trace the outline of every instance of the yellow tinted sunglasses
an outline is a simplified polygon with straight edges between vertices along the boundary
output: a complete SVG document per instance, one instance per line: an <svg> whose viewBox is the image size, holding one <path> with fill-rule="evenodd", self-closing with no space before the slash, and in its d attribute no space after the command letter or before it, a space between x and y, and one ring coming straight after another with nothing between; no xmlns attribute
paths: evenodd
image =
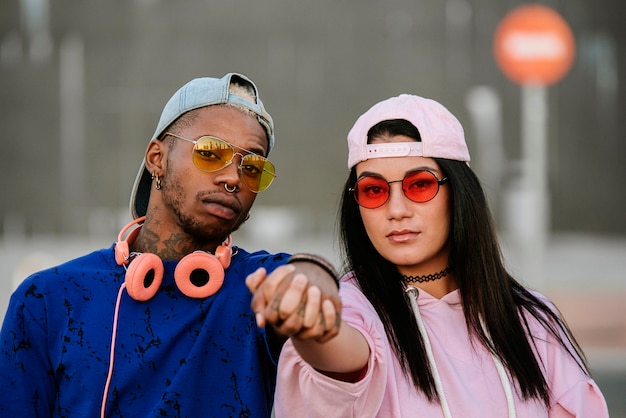
<svg viewBox="0 0 626 418"><path fill-rule="evenodd" d="M195 140L188 139L171 133L166 133L163 135L168 135L194 144L192 154L192 158L195 166L199 169L206 172L214 172L231 165L236 155L240 155L241 159L238 168L239 173L242 180L250 190L256 193L266 190L271 184L276 177L275 170L275 166L269 160L262 156L245 149L236 146L216 137L208 136L203 136ZM234 150L236 149L246 152L245 154Z"/></svg>

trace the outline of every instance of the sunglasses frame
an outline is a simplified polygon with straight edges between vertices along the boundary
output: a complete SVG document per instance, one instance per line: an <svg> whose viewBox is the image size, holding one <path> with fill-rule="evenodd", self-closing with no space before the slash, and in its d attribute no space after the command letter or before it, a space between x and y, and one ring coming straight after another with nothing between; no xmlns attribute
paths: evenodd
<svg viewBox="0 0 626 418"><path fill-rule="evenodd" d="M232 164L236 155L240 155L241 159L238 168L239 175L242 181L252 192L257 193L267 190L276 178L275 169L275 165L267 158L261 155L241 147L235 145L215 136L209 135L203 135L194 140L183 137L166 131L162 136L171 136L175 138L180 139L193 144L192 153L192 160L196 168L204 172L216 172ZM231 147L233 154L231 159L225 162L223 166L213 170L209 170L198 166L194 157L194 153L196 152L196 145L204 138L209 138L223 143ZM262 170L272 176L271 179L265 188L261 190L255 190L250 187L243 175L242 166L244 157L251 155L261 158L268 163L274 168L274 173L264 168ZM244 155L236 150L241 150L247 152Z"/></svg>
<svg viewBox="0 0 626 418"><path fill-rule="evenodd" d="M368 175L358 178L354 186L349 188L348 190L352 195L358 205L366 209L376 209L382 207L388 202L391 195L391 183L402 183L402 192L405 197L411 201L417 203L425 203L430 201L436 197L440 189L440 186L448 182L448 176L440 180L433 171L421 169L409 172L401 179L388 181L383 177L379 175ZM360 181L367 178L375 178L380 179L387 183L388 188L386 198L380 205L371 207L363 205L357 198L357 186ZM410 198L407 194L403 183L408 177L423 172L431 174L436 181L437 189L434 195L427 200L419 201Z"/></svg>

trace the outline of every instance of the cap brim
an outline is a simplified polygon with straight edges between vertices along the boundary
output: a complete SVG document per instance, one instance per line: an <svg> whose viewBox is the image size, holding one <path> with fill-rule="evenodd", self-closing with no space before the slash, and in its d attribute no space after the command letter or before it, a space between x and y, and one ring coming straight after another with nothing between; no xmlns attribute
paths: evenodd
<svg viewBox="0 0 626 418"><path fill-rule="evenodd" d="M134 219L141 217L146 215L149 198L150 194L151 182L152 181L151 176L145 166L145 157L141 164L133 186L130 202L130 212Z"/></svg>

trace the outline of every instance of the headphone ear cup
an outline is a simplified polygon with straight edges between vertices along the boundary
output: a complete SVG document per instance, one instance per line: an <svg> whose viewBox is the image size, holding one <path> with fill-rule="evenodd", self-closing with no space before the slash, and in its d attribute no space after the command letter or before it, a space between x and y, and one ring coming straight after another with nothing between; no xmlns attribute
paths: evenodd
<svg viewBox="0 0 626 418"><path fill-rule="evenodd" d="M232 254L232 248L228 245L221 245L216 248L215 256L219 261L225 270L228 268L231 262Z"/></svg>
<svg viewBox="0 0 626 418"><path fill-rule="evenodd" d="M127 269L126 276L126 288L129 295L134 299L138 301L145 301L151 299L156 293L160 287L162 282L164 270L163 264L160 258L154 254L148 253L143 253L134 258Z"/></svg>
<svg viewBox="0 0 626 418"><path fill-rule="evenodd" d="M195 252L186 256L180 261L175 270L174 276L177 286L182 293L193 298L204 298L215 294L222 286L224 279L224 268L215 256L204 252Z"/></svg>

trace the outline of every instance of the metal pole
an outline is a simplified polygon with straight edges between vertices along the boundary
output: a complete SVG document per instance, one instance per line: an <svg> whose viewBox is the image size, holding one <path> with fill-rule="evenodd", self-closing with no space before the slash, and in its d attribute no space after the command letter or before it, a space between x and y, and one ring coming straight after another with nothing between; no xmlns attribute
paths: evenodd
<svg viewBox="0 0 626 418"><path fill-rule="evenodd" d="M546 87L539 85L522 85L522 188L526 203L523 211L525 230L522 237L522 256L525 281L530 285L541 288L544 280L543 273L548 225L549 202L548 198L547 175L547 97Z"/></svg>

